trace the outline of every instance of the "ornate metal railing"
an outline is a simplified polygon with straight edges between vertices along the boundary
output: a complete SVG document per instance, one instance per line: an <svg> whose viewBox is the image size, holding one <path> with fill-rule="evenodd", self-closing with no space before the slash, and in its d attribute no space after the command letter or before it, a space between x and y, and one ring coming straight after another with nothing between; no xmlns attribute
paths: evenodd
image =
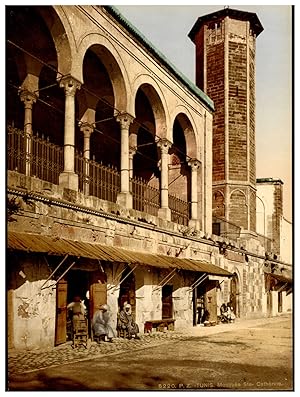
<svg viewBox="0 0 300 397"><path fill-rule="evenodd" d="M7 168L10 170L14 170L19 172L25 175L26 163L26 140L24 131L22 131L12 126L8 126L7 129Z"/></svg>
<svg viewBox="0 0 300 397"><path fill-rule="evenodd" d="M59 175L63 170L63 148L50 142L49 139L38 135L26 136L25 132L12 126L8 126L7 151L7 169L14 170L20 173L30 175L57 185L59 184ZM118 193L120 192L120 173L114 166L106 166L93 160L88 160L83 157L81 153L75 152L75 171L78 175L79 183L79 190L88 195L94 196L107 201L116 202ZM131 178L130 183L133 199L133 208L151 215L157 216L160 205L160 190L148 185L147 182L139 178ZM171 220L182 225L188 225L189 215L189 204L183 200L169 194L169 207L171 211Z"/></svg>
<svg viewBox="0 0 300 397"><path fill-rule="evenodd" d="M175 196L169 195L169 207L171 211L171 221L179 224L187 226L190 216L190 207L189 203Z"/></svg>
<svg viewBox="0 0 300 397"><path fill-rule="evenodd" d="M139 211L145 212L151 215L157 216L160 205L160 191L157 189L148 185L146 181L145 181L140 178L133 178L129 181L131 182L133 199L133 208Z"/></svg>
<svg viewBox="0 0 300 397"><path fill-rule="evenodd" d="M93 160L89 160L89 175L88 179L89 183L89 195L95 196L102 199L107 201L116 202L118 193L120 192L120 172L115 168L111 166L106 166L101 163L100 164Z"/></svg>
<svg viewBox="0 0 300 397"><path fill-rule="evenodd" d="M7 168L10 170L15 170L26 175L26 169L29 174L43 180L56 184L58 184L59 176L63 169L63 149L49 141L49 137L45 139L43 135L39 136L38 134L30 136L27 136L23 131L11 126L8 126L7 143Z"/></svg>

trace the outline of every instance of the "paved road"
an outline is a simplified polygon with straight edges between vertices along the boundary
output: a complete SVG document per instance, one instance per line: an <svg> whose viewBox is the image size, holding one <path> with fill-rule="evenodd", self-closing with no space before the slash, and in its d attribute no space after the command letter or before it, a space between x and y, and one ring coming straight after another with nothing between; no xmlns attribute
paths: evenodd
<svg viewBox="0 0 300 397"><path fill-rule="evenodd" d="M23 353L23 360L20 352L10 353L9 358L10 367L9 390L29 391L37 390L41 391L102 390L206 390L214 389L221 390L293 390L293 375L292 362L293 352L291 315L276 318L241 321L234 324L226 324L208 328L196 327L189 329L184 333L178 332L143 337L141 341L117 341L113 344L103 344L97 355L93 345L88 352L72 352L70 345L54 350L58 363L49 361L47 368L36 370L21 370L30 353L36 369L47 365L43 360L37 361L40 354L31 352Z"/></svg>

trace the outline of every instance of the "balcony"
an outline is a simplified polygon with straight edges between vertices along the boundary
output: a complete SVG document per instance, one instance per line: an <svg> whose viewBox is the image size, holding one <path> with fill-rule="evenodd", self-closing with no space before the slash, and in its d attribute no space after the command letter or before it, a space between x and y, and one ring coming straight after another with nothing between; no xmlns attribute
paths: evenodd
<svg viewBox="0 0 300 397"><path fill-rule="evenodd" d="M49 182L58 185L60 172L63 172L63 148L52 143L42 135L35 134L31 136L26 136L25 132L10 125L7 128L7 169L11 170ZM87 195L94 196L103 200L112 202L116 202L118 193L120 192L120 173L114 166L107 166L94 160L89 160L84 158L81 153L75 152L75 171L79 179L79 191ZM144 212L153 216L157 216L160 205L160 190L150 186L143 180L139 178L132 178L130 181L131 190L133 198L133 209ZM173 195L169 195L169 205L171 212L171 220L176 223L187 226L189 221L190 205L189 203Z"/></svg>

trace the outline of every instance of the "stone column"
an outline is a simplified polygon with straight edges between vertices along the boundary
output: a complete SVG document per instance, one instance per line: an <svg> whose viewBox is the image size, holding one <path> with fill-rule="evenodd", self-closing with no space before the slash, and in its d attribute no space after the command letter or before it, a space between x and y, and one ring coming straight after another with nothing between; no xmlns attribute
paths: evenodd
<svg viewBox="0 0 300 397"><path fill-rule="evenodd" d="M137 147L137 134L135 133L131 133L129 136L129 178L133 178L133 160L135 153L136 155Z"/></svg>
<svg viewBox="0 0 300 397"><path fill-rule="evenodd" d="M199 229L198 208L198 170L200 165L200 161L196 159L191 159L188 163L188 164L191 168L191 216L189 222L189 226L193 227L198 230Z"/></svg>
<svg viewBox="0 0 300 397"><path fill-rule="evenodd" d="M130 184L129 182L130 187L130 191L132 194L132 184L131 180L133 177L133 161L134 155L135 155L137 150L136 147L130 147L129 150L129 172Z"/></svg>
<svg viewBox="0 0 300 397"><path fill-rule="evenodd" d="M83 184L83 191L85 195L89 195L89 170L90 150L90 137L93 131L94 131L95 126L93 123L92 125L84 122L79 122L80 130L83 133L84 137L84 142L83 155L85 162L84 176L85 176Z"/></svg>
<svg viewBox="0 0 300 397"><path fill-rule="evenodd" d="M33 93L25 89L20 91L20 98L24 105L25 110L24 121L24 130L26 143L25 147L26 153L25 166L25 170L26 176L31 176L31 166L32 144L32 137L33 133L32 128L32 108L38 97Z"/></svg>
<svg viewBox="0 0 300 397"><path fill-rule="evenodd" d="M133 117L127 113L123 113L118 115L116 119L120 124L121 132L121 162L120 160L121 168L121 190L117 198L117 203L124 207L128 209L132 209L132 195L129 190L129 129L130 125L133 121Z"/></svg>
<svg viewBox="0 0 300 397"><path fill-rule="evenodd" d="M65 94L65 113L64 136L64 168L63 172L59 175L59 185L66 188L78 191L78 176L75 172L75 98L76 90L80 89L81 85L79 81L70 76L68 76L63 78L60 82L60 87L64 88Z"/></svg>
<svg viewBox="0 0 300 397"><path fill-rule="evenodd" d="M169 156L168 152L172 144L171 142L166 139L160 139L157 144L161 151L161 162L160 166L161 170L161 207L158 211L158 216L167 220L171 220L171 211L168 205L168 187L169 181L168 174L169 160Z"/></svg>

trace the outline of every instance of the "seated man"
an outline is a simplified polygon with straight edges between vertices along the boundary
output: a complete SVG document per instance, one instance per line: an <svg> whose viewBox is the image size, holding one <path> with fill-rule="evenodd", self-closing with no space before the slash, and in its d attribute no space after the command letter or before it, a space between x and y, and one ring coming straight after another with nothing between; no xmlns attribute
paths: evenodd
<svg viewBox="0 0 300 397"><path fill-rule="evenodd" d="M131 306L129 303L125 302L123 309L120 313L119 318L119 325L122 329L126 329L128 334L128 338L130 339L133 337L136 339L140 339L138 335L139 331L138 325L134 322Z"/></svg>
<svg viewBox="0 0 300 397"><path fill-rule="evenodd" d="M106 341L106 337L110 343L111 341L112 343L112 338L116 336L114 331L110 324L109 325L111 315L109 310L109 306L105 304L99 307L99 310L96 311L93 317L92 324L94 335L98 340L101 340Z"/></svg>
<svg viewBox="0 0 300 397"><path fill-rule="evenodd" d="M227 305L227 317L229 321L230 322L234 322L235 318L235 314L234 313L233 308L230 304L229 302Z"/></svg>

